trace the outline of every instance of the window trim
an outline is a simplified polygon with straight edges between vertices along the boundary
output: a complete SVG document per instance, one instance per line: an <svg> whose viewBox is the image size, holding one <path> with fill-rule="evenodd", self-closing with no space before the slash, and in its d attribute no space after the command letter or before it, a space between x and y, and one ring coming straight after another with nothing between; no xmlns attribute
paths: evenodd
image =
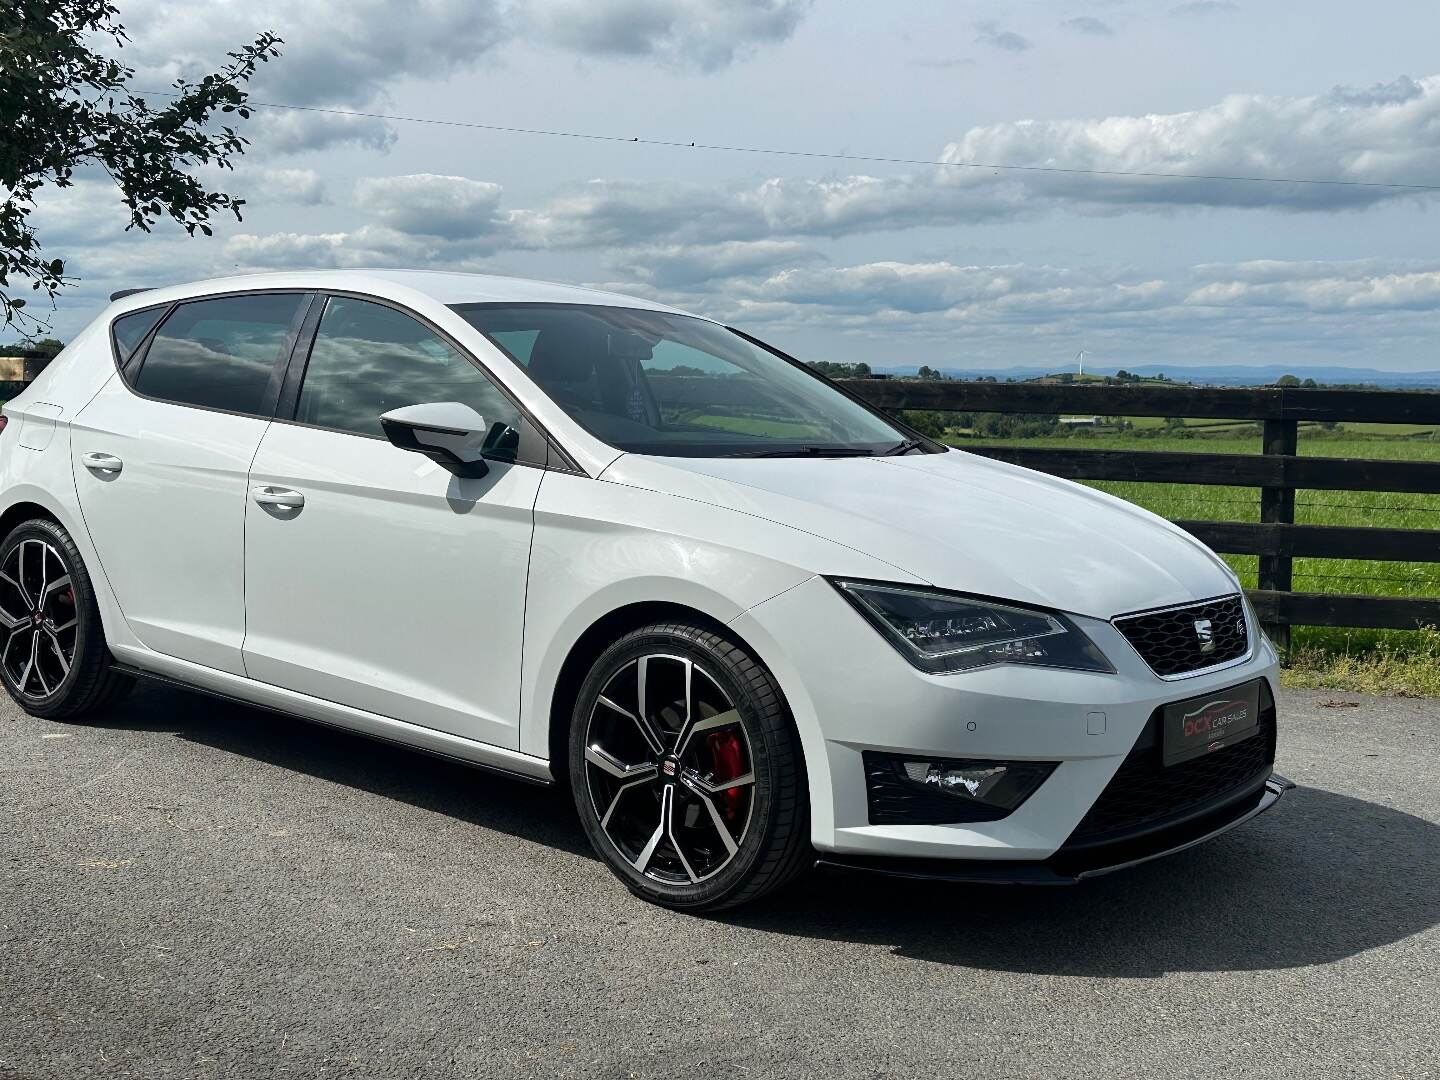
<svg viewBox="0 0 1440 1080"><path fill-rule="evenodd" d="M273 288L266 289L229 290L186 297L163 304L148 305L117 315L110 325L111 351L121 381L135 397L160 404L252 419L273 420L277 401L277 372L282 372L292 353L305 317L314 305L317 292L308 288ZM248 296L287 296L297 296L300 302L275 359L259 412L227 409L149 395L138 389L136 384L157 335L181 307L192 303ZM167 307L166 312L127 359L122 362L114 335L114 322L127 315L161 306Z"/></svg>
<svg viewBox="0 0 1440 1080"><path fill-rule="evenodd" d="M508 387L494 375L490 368L451 334L420 313L398 301L358 290L340 289L319 289L314 291L314 300L286 360L272 422L354 437L389 442L384 436L305 422L296 418L301 389L324 313L333 298L353 299L376 304L412 318L471 364L516 410L522 421L517 460L489 459L498 463L588 476L559 442ZM527 460L519 460L521 453L526 453ZM525 446L538 442L527 451Z"/></svg>

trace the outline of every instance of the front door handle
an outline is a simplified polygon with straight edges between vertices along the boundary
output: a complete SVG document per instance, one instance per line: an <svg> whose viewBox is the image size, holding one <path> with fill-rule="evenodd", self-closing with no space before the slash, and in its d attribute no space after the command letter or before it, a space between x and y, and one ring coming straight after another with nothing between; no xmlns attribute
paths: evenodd
<svg viewBox="0 0 1440 1080"><path fill-rule="evenodd" d="M96 472L111 475L119 474L124 466L121 459L113 455L100 452L87 452L82 457L82 461L85 467Z"/></svg>
<svg viewBox="0 0 1440 1080"><path fill-rule="evenodd" d="M302 493L289 489L267 485L254 485L252 489L252 499L261 506L298 510L304 506L305 498Z"/></svg>

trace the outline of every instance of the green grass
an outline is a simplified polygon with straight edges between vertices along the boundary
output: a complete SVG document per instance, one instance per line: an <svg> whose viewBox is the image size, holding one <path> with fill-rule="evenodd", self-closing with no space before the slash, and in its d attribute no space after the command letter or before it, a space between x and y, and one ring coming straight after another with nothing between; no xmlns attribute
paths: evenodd
<svg viewBox="0 0 1440 1080"><path fill-rule="evenodd" d="M1440 697L1440 632L1432 629L1413 633L1376 634L1372 642L1343 646L1336 643L1304 644L1293 648L1282 673L1282 683L1289 687L1338 689L1366 693L1414 697Z"/></svg>
<svg viewBox="0 0 1440 1080"><path fill-rule="evenodd" d="M1360 690L1391 684L1407 693L1440 693L1440 634L1297 626L1292 634L1293 656L1287 680L1298 679L1297 685L1328 685ZM1297 523L1440 530L1440 495L1300 489L1296 494ZM1295 590L1416 597L1440 597L1440 564L1336 559L1298 558L1293 562ZM1259 521L1259 488L1096 481L1091 484L1170 519ZM1426 436L1436 429L1412 425L1347 425L1340 432L1301 431L1300 455L1406 460L1440 460L1440 440ZM1149 436L1102 430L1066 437L1023 439L981 439L957 437L946 440L959 447L989 445L1252 454L1261 451L1258 436L1228 434L1212 429L1186 437ZM1257 560L1254 556L1224 555L1247 588L1256 586Z"/></svg>

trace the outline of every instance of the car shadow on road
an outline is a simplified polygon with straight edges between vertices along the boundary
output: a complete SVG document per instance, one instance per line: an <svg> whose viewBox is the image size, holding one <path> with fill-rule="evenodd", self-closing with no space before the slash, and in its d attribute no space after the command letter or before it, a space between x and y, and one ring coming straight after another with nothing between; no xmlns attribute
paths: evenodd
<svg viewBox="0 0 1440 1080"><path fill-rule="evenodd" d="M1289 793L1274 810L1201 848L1073 887L1011 887L913 881L837 871L819 871L754 906L715 915L716 921L781 935L848 941L887 948L897 955L933 963L1003 971L1076 976L1155 977L1171 971L1273 970L1332 962L1418 934L1440 923L1440 826L1392 808L1329 791L1304 787ZM587 858L593 858L566 793L523 783L341 731L190 693L145 686L105 719L106 727L173 732L186 740L382 796Z"/></svg>
<svg viewBox="0 0 1440 1080"><path fill-rule="evenodd" d="M1440 923L1440 826L1394 809L1324 790L1301 788L1288 794L1271 812L1200 848L1080 885L1026 888L919 882L837 872L818 873L754 911L739 911L732 922L772 932L885 945L898 955L936 963L1003 971L1075 976L1156 977L1170 971L1261 971L1333 962L1422 932Z"/></svg>
<svg viewBox="0 0 1440 1080"><path fill-rule="evenodd" d="M566 791L536 785L353 733L210 696L151 684L141 686L100 722L106 727L171 732L182 739L381 796L577 855L593 857Z"/></svg>

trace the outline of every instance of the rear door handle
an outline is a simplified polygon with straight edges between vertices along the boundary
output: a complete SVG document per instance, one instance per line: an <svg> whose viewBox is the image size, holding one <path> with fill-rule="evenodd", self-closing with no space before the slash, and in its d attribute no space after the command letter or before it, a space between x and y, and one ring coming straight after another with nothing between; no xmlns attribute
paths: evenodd
<svg viewBox="0 0 1440 1080"><path fill-rule="evenodd" d="M93 471L112 475L120 473L123 467L123 463L121 459L113 455L99 452L87 452L82 457L82 461L85 467Z"/></svg>
<svg viewBox="0 0 1440 1080"><path fill-rule="evenodd" d="M252 499L261 506L293 509L303 508L306 499L302 493L289 489L267 485L254 485L252 489Z"/></svg>

